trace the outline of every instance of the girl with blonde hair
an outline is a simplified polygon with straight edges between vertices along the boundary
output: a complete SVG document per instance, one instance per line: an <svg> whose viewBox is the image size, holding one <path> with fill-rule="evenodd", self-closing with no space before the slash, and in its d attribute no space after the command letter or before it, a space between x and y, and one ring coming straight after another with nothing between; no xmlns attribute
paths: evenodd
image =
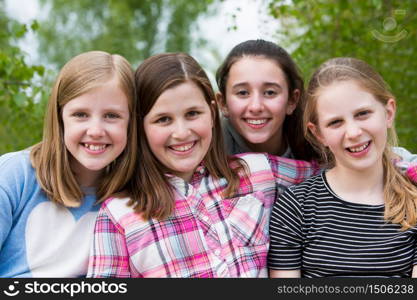
<svg viewBox="0 0 417 300"><path fill-rule="evenodd" d="M401 174L392 162L395 158L391 148L397 143L394 125L396 106L395 98L380 75L365 62L352 58L333 58L320 66L309 82L304 117L304 129L306 137L322 156L322 161L328 166L325 171L296 186L290 187L275 203L271 216L270 229L271 245L269 255L269 268L272 277L411 277L417 277L417 257L416 253L417 231L417 188L410 178Z"/></svg>
<svg viewBox="0 0 417 300"><path fill-rule="evenodd" d="M0 277L77 277L86 275L90 242L92 236L94 223L99 207L98 203L116 193L129 191L127 183L134 170L137 152L137 142L134 91L134 76L130 64L123 57L100 51L92 51L78 55L67 62L60 72L53 87L46 110L43 138L41 142L26 150L6 154L0 157Z"/></svg>

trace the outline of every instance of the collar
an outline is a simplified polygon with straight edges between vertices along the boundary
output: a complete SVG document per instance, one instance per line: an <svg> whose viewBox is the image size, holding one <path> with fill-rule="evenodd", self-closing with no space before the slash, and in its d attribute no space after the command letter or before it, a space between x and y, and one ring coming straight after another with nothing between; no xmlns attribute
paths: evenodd
<svg viewBox="0 0 417 300"><path fill-rule="evenodd" d="M230 122L228 118L224 117L222 119L223 132L224 132L226 148L227 149L227 153L233 155L237 154L250 152L254 152L246 143L242 136L238 133ZM288 142L287 143L287 147L285 151L280 157L289 158L294 158L293 154Z"/></svg>

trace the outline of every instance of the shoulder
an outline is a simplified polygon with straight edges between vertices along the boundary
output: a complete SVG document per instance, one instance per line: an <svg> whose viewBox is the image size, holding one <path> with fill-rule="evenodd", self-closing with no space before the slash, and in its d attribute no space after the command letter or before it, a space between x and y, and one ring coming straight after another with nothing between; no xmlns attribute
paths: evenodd
<svg viewBox="0 0 417 300"><path fill-rule="evenodd" d="M320 167L318 163L314 161L310 162L281 157L272 155L268 155L268 159L273 173L276 178L278 184L284 188L284 187L300 183L304 181L314 175L319 174L320 170Z"/></svg>
<svg viewBox="0 0 417 300"><path fill-rule="evenodd" d="M298 198L307 198L311 197L312 194L320 194L320 190L321 191L326 188L323 178L323 173L320 173L320 174L313 176L298 184L289 187L286 192L287 194L291 194Z"/></svg>
<svg viewBox="0 0 417 300"><path fill-rule="evenodd" d="M245 153L234 156L240 159L244 168L244 169L239 170L240 183L239 188L239 193L244 194L258 192L262 192L266 198L268 198L271 202L275 200L276 196L276 185L275 178L268 161L267 156L261 153Z"/></svg>
<svg viewBox="0 0 417 300"><path fill-rule="evenodd" d="M104 210L110 214L113 219L117 220L121 218L125 215L130 213L133 211L132 207L128 206L129 198L114 198L112 197L103 202L103 203L100 210Z"/></svg>
<svg viewBox="0 0 417 300"><path fill-rule="evenodd" d="M14 169L16 169L20 167L26 167L31 164L30 163L30 150L24 150L20 151L7 153L3 155L0 156L0 166L1 170L5 170L5 168Z"/></svg>
<svg viewBox="0 0 417 300"><path fill-rule="evenodd" d="M274 213L272 214L272 218L279 218L283 211L287 212L291 211L301 217L305 209L311 209L317 206L320 195L327 194L323 189L324 185L321 173L318 175L314 176L299 184L291 186L282 193L274 204Z"/></svg>
<svg viewBox="0 0 417 300"><path fill-rule="evenodd" d="M407 162L417 162L417 154L413 154L409 152L409 151L404 148L400 147L393 147L392 150L395 154L399 155L402 159L403 160Z"/></svg>
<svg viewBox="0 0 417 300"><path fill-rule="evenodd" d="M99 218L110 219L112 223L122 231L125 231L126 227L128 227L130 223L134 222L135 223L140 223L143 219L136 213L131 205L128 205L130 198L114 198L112 197L103 202L99 212Z"/></svg>
<svg viewBox="0 0 417 300"><path fill-rule="evenodd" d="M248 168L251 173L256 172L270 170L271 168L267 155L262 153L241 153L243 154L238 154L234 156L244 161Z"/></svg>
<svg viewBox="0 0 417 300"><path fill-rule="evenodd" d="M16 184L19 182L30 180L36 178L35 171L32 166L30 160L30 150L23 150L23 151L8 153L0 156L0 171L1 169L0 178L0 186L6 186L12 183Z"/></svg>
<svg viewBox="0 0 417 300"><path fill-rule="evenodd" d="M310 161L312 162L301 160L299 160L292 158L277 156L268 154L268 161L269 159L271 165L274 166L286 168L291 168L297 170L316 170L316 174L317 174L320 167L316 161Z"/></svg>

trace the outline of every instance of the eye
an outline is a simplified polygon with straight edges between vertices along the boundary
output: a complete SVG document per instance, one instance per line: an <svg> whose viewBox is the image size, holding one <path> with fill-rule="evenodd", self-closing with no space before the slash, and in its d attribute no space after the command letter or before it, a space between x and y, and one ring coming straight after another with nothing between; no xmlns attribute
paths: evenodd
<svg viewBox="0 0 417 300"><path fill-rule="evenodd" d="M241 97L244 97L249 95L249 92L246 90L240 90L236 92L236 96L237 95Z"/></svg>
<svg viewBox="0 0 417 300"><path fill-rule="evenodd" d="M74 112L72 115L73 117L78 118L86 118L88 116L87 113L83 112Z"/></svg>
<svg viewBox="0 0 417 300"><path fill-rule="evenodd" d="M356 116L360 118L364 118L368 116L371 112L372 111L366 110L362 111L361 111L356 114Z"/></svg>
<svg viewBox="0 0 417 300"><path fill-rule="evenodd" d="M120 115L116 113L108 112L110 113L106 113L105 116L107 118L111 119L115 119L120 118Z"/></svg>
<svg viewBox="0 0 417 300"><path fill-rule="evenodd" d="M192 117L196 117L202 113L198 111L193 111L195 110L187 112L186 116L189 117L194 118Z"/></svg>
<svg viewBox="0 0 417 300"><path fill-rule="evenodd" d="M156 120L155 123L161 124L165 124L169 122L171 119L171 118L167 116L163 116L165 117L162 117Z"/></svg>
<svg viewBox="0 0 417 300"><path fill-rule="evenodd" d="M278 94L275 90L269 89L265 91L264 94L266 96L272 97Z"/></svg>
<svg viewBox="0 0 417 300"><path fill-rule="evenodd" d="M340 125L342 121L343 120L340 120L336 119L338 120L334 120L330 122L329 122L327 126L330 127L336 127Z"/></svg>

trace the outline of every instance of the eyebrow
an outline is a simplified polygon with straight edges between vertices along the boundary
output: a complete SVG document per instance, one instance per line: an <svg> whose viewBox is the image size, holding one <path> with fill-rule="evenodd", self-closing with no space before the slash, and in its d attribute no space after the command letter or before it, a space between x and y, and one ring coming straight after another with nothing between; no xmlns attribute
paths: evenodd
<svg viewBox="0 0 417 300"><path fill-rule="evenodd" d="M275 82L264 82L263 81L262 86L276 86L278 88L282 89L282 86L279 84ZM231 87L234 88L243 87L249 84L247 83L249 82L242 82L235 84Z"/></svg>
<svg viewBox="0 0 417 300"><path fill-rule="evenodd" d="M362 111L368 110L372 110L373 109L371 105L364 105L360 107L359 107L353 111L353 114L356 114ZM340 115L335 115L327 119L326 119L322 121L327 124L332 123L330 122L340 119L344 118Z"/></svg>
<svg viewBox="0 0 417 300"><path fill-rule="evenodd" d="M106 112L104 113L111 112L115 112L121 114L126 113L130 113L129 108L127 108L127 110L124 109L119 106L115 106L111 107L108 107L103 109L102 112ZM81 106L74 106L76 107L69 108L68 111L70 113L79 111L90 112L91 110L92 109Z"/></svg>
<svg viewBox="0 0 417 300"><path fill-rule="evenodd" d="M203 110L205 107L202 105L195 105L197 106L192 106L185 109L185 111L198 110ZM156 113L156 114L151 117L154 118L164 116L171 113L170 111L164 111L162 112Z"/></svg>

